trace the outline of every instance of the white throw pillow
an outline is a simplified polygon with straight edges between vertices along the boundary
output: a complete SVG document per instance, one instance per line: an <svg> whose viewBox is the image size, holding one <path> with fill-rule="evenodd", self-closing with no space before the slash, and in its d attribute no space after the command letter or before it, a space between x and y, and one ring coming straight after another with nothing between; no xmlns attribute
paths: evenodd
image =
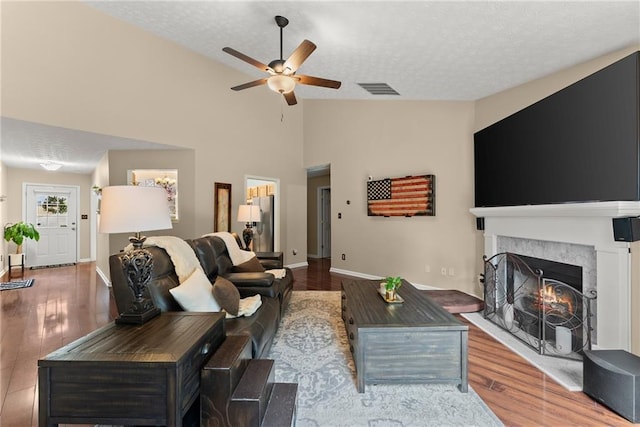
<svg viewBox="0 0 640 427"><path fill-rule="evenodd" d="M185 311L198 312L219 312L221 309L213 294L213 287L204 273L200 268L196 268L191 275L178 286L169 290L172 295Z"/></svg>

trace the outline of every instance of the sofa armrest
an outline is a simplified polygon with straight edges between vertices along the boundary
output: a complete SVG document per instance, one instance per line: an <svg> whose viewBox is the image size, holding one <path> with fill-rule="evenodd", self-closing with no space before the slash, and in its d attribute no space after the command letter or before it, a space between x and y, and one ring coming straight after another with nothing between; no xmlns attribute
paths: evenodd
<svg viewBox="0 0 640 427"><path fill-rule="evenodd" d="M268 287L272 286L275 279L273 275L268 273L258 272L240 272L236 273L228 273L222 276L226 279L232 282L235 286L239 288L246 287Z"/></svg>
<svg viewBox="0 0 640 427"><path fill-rule="evenodd" d="M283 252L256 252L256 256L265 269L278 269L283 268Z"/></svg>

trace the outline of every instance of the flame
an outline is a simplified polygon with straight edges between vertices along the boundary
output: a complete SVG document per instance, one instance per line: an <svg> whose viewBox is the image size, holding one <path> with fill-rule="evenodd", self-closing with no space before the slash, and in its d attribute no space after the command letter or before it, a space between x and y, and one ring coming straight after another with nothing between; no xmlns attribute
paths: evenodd
<svg viewBox="0 0 640 427"><path fill-rule="evenodd" d="M554 305L559 305L564 306L569 313L573 314L575 313L574 309L573 304L570 298L559 296L556 293L553 286L547 285L539 290L539 304L550 307Z"/></svg>

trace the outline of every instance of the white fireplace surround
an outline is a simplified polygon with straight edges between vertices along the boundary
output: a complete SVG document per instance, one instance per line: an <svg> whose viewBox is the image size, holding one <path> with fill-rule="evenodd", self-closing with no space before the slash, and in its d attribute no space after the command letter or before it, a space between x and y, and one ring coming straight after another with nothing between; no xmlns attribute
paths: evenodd
<svg viewBox="0 0 640 427"><path fill-rule="evenodd" d="M499 236L591 246L595 249L596 257L597 323L596 327L597 347L631 351L632 344L631 333L631 266L630 243L614 241L612 218L619 217L640 216L640 202L616 201L610 202L571 203L552 205L538 205L480 208L471 208L471 213L477 217L484 218L484 251L488 258L499 252L498 242ZM571 260L554 259L558 261L572 263Z"/></svg>

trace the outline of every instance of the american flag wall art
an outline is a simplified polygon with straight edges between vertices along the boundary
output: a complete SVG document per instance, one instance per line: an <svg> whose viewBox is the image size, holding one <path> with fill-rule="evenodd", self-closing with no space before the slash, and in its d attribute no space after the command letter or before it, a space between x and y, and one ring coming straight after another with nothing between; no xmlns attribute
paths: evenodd
<svg viewBox="0 0 640 427"><path fill-rule="evenodd" d="M410 176L398 178L390 178L378 180L367 181L367 200L368 216L382 216L386 217L397 216L435 216L435 175L423 175L419 176Z"/></svg>

